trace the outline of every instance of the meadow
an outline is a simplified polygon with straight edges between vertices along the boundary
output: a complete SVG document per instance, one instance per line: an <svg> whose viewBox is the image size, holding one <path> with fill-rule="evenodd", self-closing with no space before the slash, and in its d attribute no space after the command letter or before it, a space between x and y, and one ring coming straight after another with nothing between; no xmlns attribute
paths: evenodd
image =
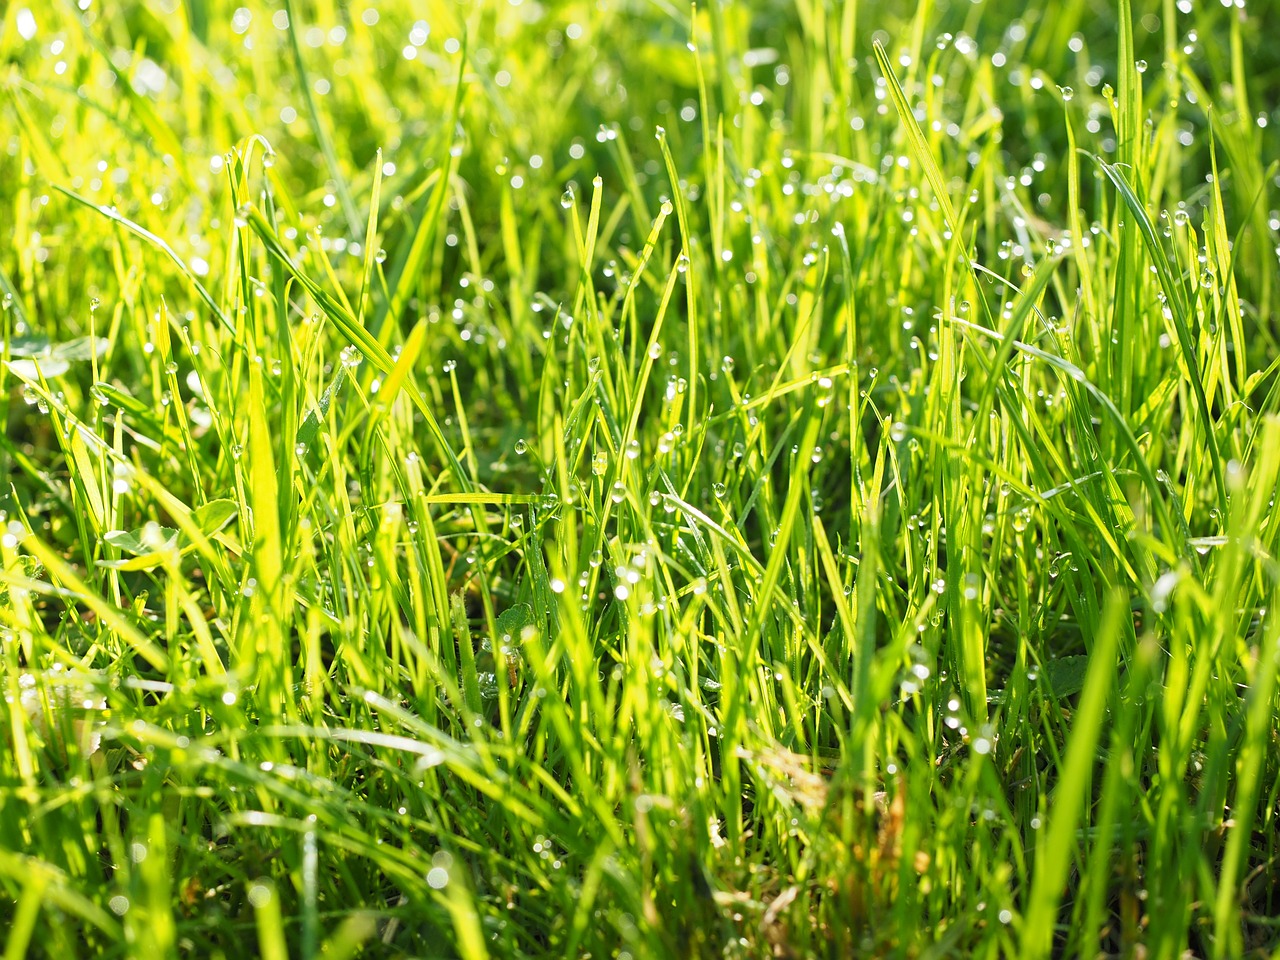
<svg viewBox="0 0 1280 960"><path fill-rule="evenodd" d="M5 958L690 957L1280 957L1280 524L1273 501L1280 478L1280 49L1276 0L755 0L12 0L0 6L0 941Z"/></svg>

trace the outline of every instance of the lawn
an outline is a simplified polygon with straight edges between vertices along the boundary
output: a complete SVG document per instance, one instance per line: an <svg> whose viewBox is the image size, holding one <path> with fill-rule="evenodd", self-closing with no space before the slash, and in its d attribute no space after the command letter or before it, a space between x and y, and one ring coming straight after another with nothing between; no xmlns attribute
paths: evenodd
<svg viewBox="0 0 1280 960"><path fill-rule="evenodd" d="M0 4L0 940L5 958L690 957L1280 957L1280 324L1280 4L1273 0L765 0L684 5L660 0L12 0Z"/></svg>

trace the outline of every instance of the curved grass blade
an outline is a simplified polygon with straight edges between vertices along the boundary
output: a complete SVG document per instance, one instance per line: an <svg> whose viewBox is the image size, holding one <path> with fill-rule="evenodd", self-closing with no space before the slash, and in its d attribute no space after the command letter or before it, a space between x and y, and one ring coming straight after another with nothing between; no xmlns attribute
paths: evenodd
<svg viewBox="0 0 1280 960"><path fill-rule="evenodd" d="M124 216L110 206L98 204L58 184L53 184L52 188L117 223L166 254L191 284L225 329L234 334L236 330L235 326L202 284L195 273L165 240Z"/></svg>
<svg viewBox="0 0 1280 960"><path fill-rule="evenodd" d="M1191 385L1195 394L1217 491L1218 507L1224 518L1228 511L1227 495L1219 448L1189 325L1186 292L1175 278L1167 256L1157 237L1154 227L1141 200L1122 173L1113 165L1094 157L1102 170L1116 188L1136 220L1147 247L1161 287L1165 294Z"/></svg>

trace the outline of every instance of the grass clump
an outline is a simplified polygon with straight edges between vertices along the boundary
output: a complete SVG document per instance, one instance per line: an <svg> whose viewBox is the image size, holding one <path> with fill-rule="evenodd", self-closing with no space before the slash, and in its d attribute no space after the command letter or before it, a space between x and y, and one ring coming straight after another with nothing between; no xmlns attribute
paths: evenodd
<svg viewBox="0 0 1280 960"><path fill-rule="evenodd" d="M0 13L2 287L0 622L0 941L9 956L995 956L1271 956L1280 945L1277 549L1276 138L1280 61L1264 30L1272 5L920 3L666 4L95 0L49 5L15 2Z"/></svg>

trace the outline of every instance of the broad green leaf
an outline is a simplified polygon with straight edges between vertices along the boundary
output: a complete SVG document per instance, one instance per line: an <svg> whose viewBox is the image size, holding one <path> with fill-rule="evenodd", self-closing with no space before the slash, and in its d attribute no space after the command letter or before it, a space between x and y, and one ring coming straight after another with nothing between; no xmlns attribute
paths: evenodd
<svg viewBox="0 0 1280 960"><path fill-rule="evenodd" d="M176 547L178 542L179 533L176 529L151 523L131 531L117 530L110 531L103 535L103 540L118 549L135 556L141 556Z"/></svg>
<svg viewBox="0 0 1280 960"><path fill-rule="evenodd" d="M237 515L239 508L235 501L228 499L214 499L192 510L192 517L201 530L206 536L210 536L224 528L231 519Z"/></svg>
<svg viewBox="0 0 1280 960"><path fill-rule="evenodd" d="M1044 662L1042 666L1042 680L1054 697L1061 699L1076 694L1083 689L1090 661L1090 656L1081 655L1064 657Z"/></svg>

